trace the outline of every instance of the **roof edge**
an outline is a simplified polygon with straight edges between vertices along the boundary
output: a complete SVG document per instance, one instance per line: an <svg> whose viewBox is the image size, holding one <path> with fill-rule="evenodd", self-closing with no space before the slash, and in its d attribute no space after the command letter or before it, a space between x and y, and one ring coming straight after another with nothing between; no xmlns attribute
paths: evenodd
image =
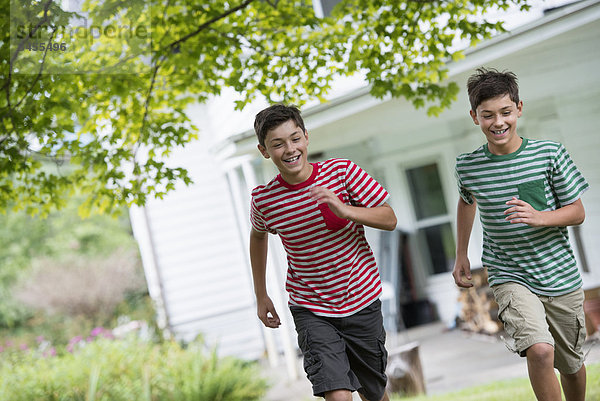
<svg viewBox="0 0 600 401"><path fill-rule="evenodd" d="M447 63L449 73L449 77L454 76L471 68L473 63L467 63L463 61L468 58L473 58L477 53L481 53L486 51L493 47L509 41L514 40L518 37L529 33L565 18L586 10L600 3L600 0L584 0L573 3L564 5L553 9L542 17L504 33L482 42L475 46L464 49L465 58L456 62L451 61ZM371 85L366 85L350 92L327 101L308 108L302 113L304 117L308 117L317 114L326 110L349 102L364 96L370 96ZM255 135L254 130L252 128L229 137L225 141L231 143L237 143ZM535 38L537 42L547 39L547 36L540 35ZM594 19L600 18L600 13ZM531 42L526 45L531 46Z"/></svg>

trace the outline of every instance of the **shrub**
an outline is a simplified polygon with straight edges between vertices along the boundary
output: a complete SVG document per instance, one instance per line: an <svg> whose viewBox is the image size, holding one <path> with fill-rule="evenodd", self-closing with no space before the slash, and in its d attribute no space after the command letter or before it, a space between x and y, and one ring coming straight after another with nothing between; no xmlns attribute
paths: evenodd
<svg viewBox="0 0 600 401"><path fill-rule="evenodd" d="M112 340L103 338L90 342L80 342L72 353L63 350L58 356L46 357L36 351L4 351L0 363L0 399L15 401L135 401L159 401L163 400L184 401L243 401L260 400L266 391L266 382L260 375L256 365L231 358L218 359L215 352L206 352L200 344L193 344L185 349L175 342L155 344L131 337L123 340Z"/></svg>
<svg viewBox="0 0 600 401"><path fill-rule="evenodd" d="M34 269L34 273L15 292L15 297L28 306L34 309L41 309L48 313L72 316L85 316L92 321L99 322L112 315L117 305L124 300L128 292L137 292L145 290L145 282L139 263L139 257L135 251L118 251L107 257L93 259L83 256L72 256L61 260L47 259L37 260Z"/></svg>
<svg viewBox="0 0 600 401"><path fill-rule="evenodd" d="M95 215L85 219L78 216L77 209L81 202L80 198L74 196L63 210L51 213L46 219L32 217L23 211L18 212L10 211L0 216L0 328L18 329L27 324L35 313L25 307L22 302L14 299L13 289L19 281L29 281L32 264L40 265L40 261L50 265L57 265L59 260L87 259L100 260L109 256L119 249L125 249L136 253L137 247L125 209L118 219L109 216ZM84 263L78 262L79 267L85 267ZM139 262L137 253L134 257Z"/></svg>

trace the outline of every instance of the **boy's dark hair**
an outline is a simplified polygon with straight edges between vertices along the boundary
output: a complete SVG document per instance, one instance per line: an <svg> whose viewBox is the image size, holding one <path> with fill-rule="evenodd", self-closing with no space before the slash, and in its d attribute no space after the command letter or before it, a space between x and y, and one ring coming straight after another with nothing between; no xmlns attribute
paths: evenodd
<svg viewBox="0 0 600 401"><path fill-rule="evenodd" d="M257 136L259 144L264 147L267 134L270 130L274 129L290 120L292 120L305 133L305 128L303 120L300 114L300 110L294 105L275 104L261 111L256 115L254 125L255 132Z"/></svg>
<svg viewBox="0 0 600 401"><path fill-rule="evenodd" d="M509 71L504 71L500 72L494 68L488 69L483 67L477 69L475 74L471 75L467 82L467 87L470 104L473 111L484 101L495 97L508 94L511 100L517 104L519 103L519 92L516 74Z"/></svg>

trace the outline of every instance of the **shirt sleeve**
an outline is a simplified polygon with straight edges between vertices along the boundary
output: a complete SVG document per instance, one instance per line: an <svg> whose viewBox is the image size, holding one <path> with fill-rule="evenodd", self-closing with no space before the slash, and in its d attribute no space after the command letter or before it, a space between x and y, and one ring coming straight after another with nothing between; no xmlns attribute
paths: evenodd
<svg viewBox="0 0 600 401"><path fill-rule="evenodd" d="M349 161L346 173L345 183L347 192L355 205L369 208L383 205L390 197L389 193L374 179L360 167L353 162Z"/></svg>
<svg viewBox="0 0 600 401"><path fill-rule="evenodd" d="M458 163L455 168L455 176L457 183L458 187L458 191L460 196L464 202L470 205L474 202L471 192L466 189L461 179L458 169Z"/></svg>
<svg viewBox="0 0 600 401"><path fill-rule="evenodd" d="M273 233L273 230L269 229L265 221L264 216L257 207L256 202L254 197L252 197L250 212L250 221L252 226L256 231L261 232L269 232Z"/></svg>
<svg viewBox="0 0 600 401"><path fill-rule="evenodd" d="M552 171L552 187L561 207L572 203L579 199L585 190L589 189L589 185L572 160L565 147L561 144L557 152Z"/></svg>

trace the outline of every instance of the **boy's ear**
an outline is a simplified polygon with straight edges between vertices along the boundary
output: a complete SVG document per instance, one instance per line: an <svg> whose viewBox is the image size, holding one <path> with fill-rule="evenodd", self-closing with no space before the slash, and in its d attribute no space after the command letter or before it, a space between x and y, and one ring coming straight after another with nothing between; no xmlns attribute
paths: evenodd
<svg viewBox="0 0 600 401"><path fill-rule="evenodd" d="M259 144L257 146L258 149L265 159L269 159L270 157L265 147Z"/></svg>
<svg viewBox="0 0 600 401"><path fill-rule="evenodd" d="M524 101L520 100L517 105L517 116L520 117L521 117L523 109L523 102Z"/></svg>
<svg viewBox="0 0 600 401"><path fill-rule="evenodd" d="M479 121L478 121L476 112L471 109L469 113L475 125L479 125Z"/></svg>
<svg viewBox="0 0 600 401"><path fill-rule="evenodd" d="M308 145L309 138L308 135L308 131L306 130L304 130L304 135L306 139Z"/></svg>

